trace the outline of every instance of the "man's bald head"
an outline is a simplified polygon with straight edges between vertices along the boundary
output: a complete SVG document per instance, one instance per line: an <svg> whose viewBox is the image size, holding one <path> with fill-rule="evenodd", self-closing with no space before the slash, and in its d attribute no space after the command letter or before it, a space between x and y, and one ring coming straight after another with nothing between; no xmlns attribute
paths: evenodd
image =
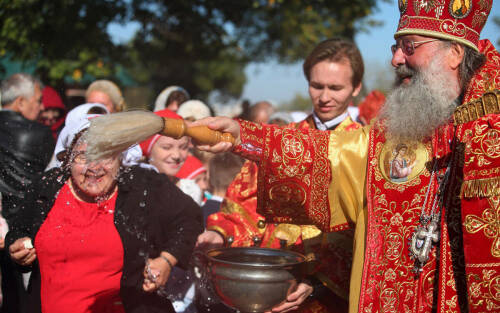
<svg viewBox="0 0 500 313"><path fill-rule="evenodd" d="M262 101L255 103L250 109L250 120L257 123L267 123L270 117L274 112L274 109L271 103L267 101Z"/></svg>

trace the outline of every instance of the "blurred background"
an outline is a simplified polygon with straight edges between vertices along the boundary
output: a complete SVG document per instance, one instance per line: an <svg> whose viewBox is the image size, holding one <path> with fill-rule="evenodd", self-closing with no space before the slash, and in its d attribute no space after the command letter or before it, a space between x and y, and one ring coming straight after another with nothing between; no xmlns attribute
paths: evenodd
<svg viewBox="0 0 500 313"><path fill-rule="evenodd" d="M344 36L354 39L363 54L366 71L362 99L369 90L378 89L385 93L390 89L393 78L389 62L391 55L390 50L399 17L397 1L383 0L209 0L160 1L156 0L54 0L48 1L0 0L0 79L21 71L37 75L44 83L55 87L70 108L82 103L86 87L95 79L108 79L116 82L123 91L127 108L151 108L157 94L167 86L178 85L188 90L192 98L204 100L222 114L236 111L243 100L254 102L266 99L284 110L308 110L311 106L307 91L307 83L302 72L302 60L319 41L335 36ZM496 46L500 46L500 3L495 1L481 37L490 39Z"/></svg>

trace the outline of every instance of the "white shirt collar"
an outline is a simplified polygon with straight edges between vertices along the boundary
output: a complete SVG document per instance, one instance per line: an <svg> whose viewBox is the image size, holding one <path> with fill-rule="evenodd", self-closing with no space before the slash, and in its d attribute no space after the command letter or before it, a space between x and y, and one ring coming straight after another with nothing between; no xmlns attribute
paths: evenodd
<svg viewBox="0 0 500 313"><path fill-rule="evenodd" d="M213 196L210 198L210 200L219 201L217 202L221 202L225 199L224 198L216 195L211 195Z"/></svg>
<svg viewBox="0 0 500 313"><path fill-rule="evenodd" d="M340 115L328 121L323 123L318 117L314 111L313 112L313 116L317 129L322 130L328 130L329 128L339 124L343 121L348 117L348 113L347 111Z"/></svg>

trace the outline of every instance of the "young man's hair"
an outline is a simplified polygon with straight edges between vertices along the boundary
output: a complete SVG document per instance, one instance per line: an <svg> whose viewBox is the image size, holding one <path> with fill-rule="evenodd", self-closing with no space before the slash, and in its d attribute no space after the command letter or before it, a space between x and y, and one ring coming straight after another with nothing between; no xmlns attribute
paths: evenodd
<svg viewBox="0 0 500 313"><path fill-rule="evenodd" d="M311 68L318 63L326 60L332 62L341 62L344 60L348 60L350 64L353 73L352 80L352 84L355 88L362 82L364 71L364 65L361 53L353 41L343 38L332 38L321 42L316 46L303 63L303 70L308 82L310 79Z"/></svg>
<svg viewBox="0 0 500 313"><path fill-rule="evenodd" d="M232 153L228 152L227 153L217 154L209 161L209 184L212 190L226 190L235 177L239 172L245 160Z"/></svg>
<svg viewBox="0 0 500 313"><path fill-rule="evenodd" d="M189 98L186 94L186 93L180 90L176 90L171 92L166 101L165 106L166 107L171 103L175 101L177 101L178 105L179 105L189 100Z"/></svg>

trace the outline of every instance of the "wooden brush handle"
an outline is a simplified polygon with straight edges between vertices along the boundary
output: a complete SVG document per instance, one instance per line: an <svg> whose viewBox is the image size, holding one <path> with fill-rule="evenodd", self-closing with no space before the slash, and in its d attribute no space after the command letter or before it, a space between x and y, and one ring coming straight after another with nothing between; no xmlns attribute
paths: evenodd
<svg viewBox="0 0 500 313"><path fill-rule="evenodd" d="M188 136L194 139L198 144L209 145L214 145L222 141L229 142L233 144L235 141L232 135L228 133L223 133L219 131L212 130L205 126L201 126L189 127L185 124L184 120L178 119L164 118L164 128L161 132L162 134L173 138L178 139L184 136Z"/></svg>

